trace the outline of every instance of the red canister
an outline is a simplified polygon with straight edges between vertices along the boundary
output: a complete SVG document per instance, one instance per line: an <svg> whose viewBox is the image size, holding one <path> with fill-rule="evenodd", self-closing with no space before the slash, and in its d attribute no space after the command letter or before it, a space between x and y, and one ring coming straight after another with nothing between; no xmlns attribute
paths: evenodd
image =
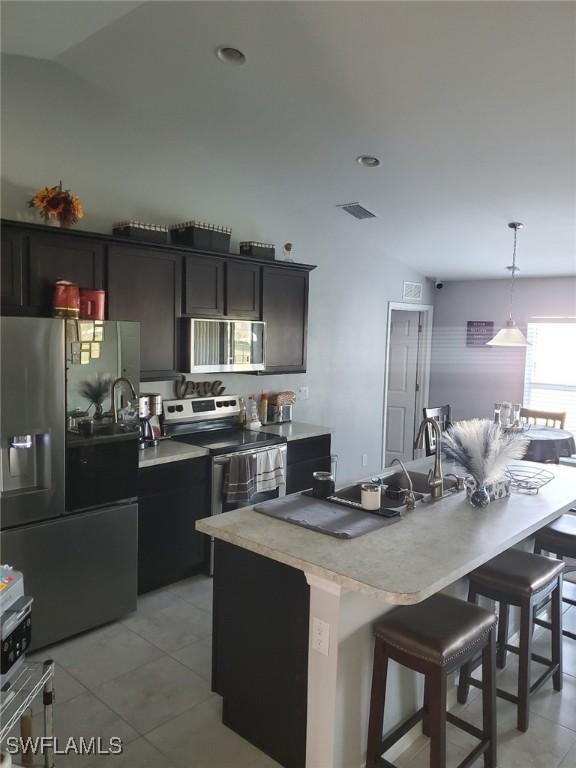
<svg viewBox="0 0 576 768"><path fill-rule="evenodd" d="M105 312L105 290L80 289L80 318L90 320L104 320Z"/></svg>
<svg viewBox="0 0 576 768"><path fill-rule="evenodd" d="M63 280L59 280L54 284L53 301L53 316L63 318L67 317L78 318L80 310L80 293L78 284Z"/></svg>

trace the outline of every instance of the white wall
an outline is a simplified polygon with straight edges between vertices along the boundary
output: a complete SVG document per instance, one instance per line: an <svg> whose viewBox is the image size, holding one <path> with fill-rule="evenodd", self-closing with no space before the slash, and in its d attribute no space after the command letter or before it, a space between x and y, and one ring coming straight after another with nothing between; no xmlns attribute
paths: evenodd
<svg viewBox="0 0 576 768"><path fill-rule="evenodd" d="M82 198L87 213L79 228L110 233L113 222L132 217L159 223L172 223L195 217L233 226L234 249L238 239L268 240L281 244L290 239L295 245L296 260L319 265L311 275L309 323L308 372L304 375L255 377L235 375L202 378L223 378L229 392L241 394L309 385L310 399L296 404L295 419L328 426L334 429L333 452L339 455L339 478L345 479L366 475L381 467L383 399L387 301L401 301L403 280L423 280L420 275L398 263L383 245L360 245L370 222L358 222L336 210L331 204L356 198L357 188L327 190L327 203L322 206L308 204L305 187L299 200L284 193L281 174L255 180L240 166L220 163L218 149L194 144L194 125L179 125L163 114L145 119L57 64L21 57L4 57L2 100L2 215L10 219L37 220L25 204L37 187L62 181ZM187 130L191 149L186 159L171 152L171 135ZM172 384L148 383L143 389L171 395ZM427 284L422 303L432 303ZM368 454L368 467L361 467L361 455Z"/></svg>
<svg viewBox="0 0 576 768"><path fill-rule="evenodd" d="M502 326L508 315L510 281L504 280L447 282L442 290L436 290L430 398L430 404L436 406L448 403L452 405L454 418L492 417L494 403L499 401L522 402L524 381L525 349L480 347L466 347L466 325L468 320L481 320L494 321L496 330ZM528 319L536 317L576 316L576 277L518 279L515 286L513 315L518 326L525 332ZM574 354L574 350L566 350L566 354Z"/></svg>

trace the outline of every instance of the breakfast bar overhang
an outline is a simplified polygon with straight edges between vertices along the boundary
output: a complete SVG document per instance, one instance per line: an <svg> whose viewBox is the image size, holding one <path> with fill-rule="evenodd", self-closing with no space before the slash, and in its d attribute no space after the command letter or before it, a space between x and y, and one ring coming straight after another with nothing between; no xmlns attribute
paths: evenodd
<svg viewBox="0 0 576 768"><path fill-rule="evenodd" d="M398 522L352 540L341 540L262 515L250 507L198 521L197 529L217 539L214 591L213 688L224 697L223 721L287 768L362 768L365 758L372 652L372 624L394 606L418 603L442 590L464 598L466 575L498 554L529 539L531 535L576 504L576 472L571 467L553 466L554 480L535 494L515 493L480 510L473 508L461 492L408 511ZM388 683L396 692L395 703L386 714L385 731L400 723L420 706L421 682L415 674L392 664ZM430 466L431 458L410 462L408 468L422 471ZM446 472L458 469L447 465Z"/></svg>

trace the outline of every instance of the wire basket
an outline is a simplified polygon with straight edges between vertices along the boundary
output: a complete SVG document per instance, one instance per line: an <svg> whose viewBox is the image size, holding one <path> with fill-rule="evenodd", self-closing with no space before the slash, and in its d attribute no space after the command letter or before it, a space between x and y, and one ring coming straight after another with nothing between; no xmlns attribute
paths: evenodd
<svg viewBox="0 0 576 768"><path fill-rule="evenodd" d="M505 472L506 477L510 479L513 488L518 491L530 494L537 494L540 488L548 484L556 476L551 472L544 469L534 469L518 464L513 464L508 466Z"/></svg>

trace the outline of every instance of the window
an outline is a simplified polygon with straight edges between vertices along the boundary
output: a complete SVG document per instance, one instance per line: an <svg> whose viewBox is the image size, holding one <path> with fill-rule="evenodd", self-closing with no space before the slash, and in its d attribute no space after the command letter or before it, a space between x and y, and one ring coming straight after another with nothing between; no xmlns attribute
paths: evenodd
<svg viewBox="0 0 576 768"><path fill-rule="evenodd" d="M528 323L527 339L530 345L527 349L524 391L524 406L530 408L549 411L567 412L566 429L576 432L576 318L564 318L560 319L537 319Z"/></svg>

